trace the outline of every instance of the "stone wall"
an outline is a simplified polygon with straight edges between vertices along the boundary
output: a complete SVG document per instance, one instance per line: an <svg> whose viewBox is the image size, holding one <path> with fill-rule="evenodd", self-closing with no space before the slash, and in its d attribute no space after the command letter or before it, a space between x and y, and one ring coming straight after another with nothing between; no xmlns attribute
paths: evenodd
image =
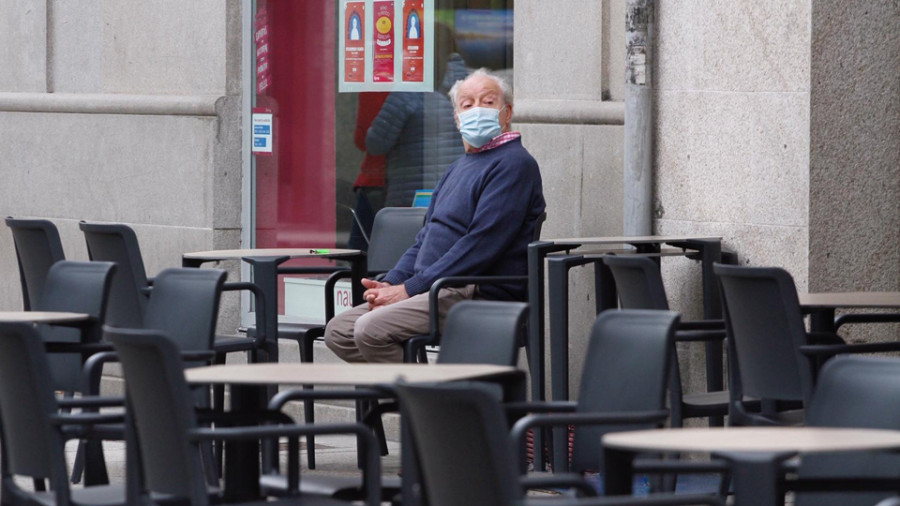
<svg viewBox="0 0 900 506"><path fill-rule="evenodd" d="M162 268L180 265L181 252L240 246L241 138L240 3L215 0L138 2L35 0L0 0L0 40L4 48L0 61L0 152L3 156L0 184L0 214L51 218L59 227L68 259L86 259L85 243L77 227L78 220L125 222L136 228L150 276ZM18 280L10 233L0 232L0 273L6 280ZM19 309L22 301L17 281L0 288L0 309Z"/></svg>
<svg viewBox="0 0 900 506"><path fill-rule="evenodd" d="M543 239L582 236L619 235L622 229L622 182L624 102L624 1L566 1L564 9L556 2L541 0L517 0L515 14L515 91L514 128L522 132L524 144L540 164L547 203L548 217L542 231ZM594 305L590 271L584 275L577 269L572 272L570 353L571 359L570 382L576 392L581 370L580 357L584 355Z"/></svg>

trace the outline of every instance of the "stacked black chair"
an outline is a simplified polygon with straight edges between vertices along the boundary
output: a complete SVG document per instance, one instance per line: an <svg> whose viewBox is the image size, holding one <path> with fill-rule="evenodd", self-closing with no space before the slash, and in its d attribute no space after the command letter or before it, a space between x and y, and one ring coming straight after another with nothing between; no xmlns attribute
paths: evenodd
<svg viewBox="0 0 900 506"><path fill-rule="evenodd" d="M113 281L111 300L107 322L111 325L126 328L145 328L144 317L153 281L147 277L137 237L133 229L124 224L79 222L79 226L84 234L89 255L92 260L112 261L118 265L118 272ZM250 362L255 360L255 351L273 345L267 342L264 336L250 338L238 336L217 336L214 345L217 354L216 361L224 364L224 354L234 352L246 352ZM259 291L254 285L247 283L229 283L222 288L226 290L250 290L255 294L257 304L261 304Z"/></svg>
<svg viewBox="0 0 900 506"><path fill-rule="evenodd" d="M584 362L578 401L559 401L516 403L509 404L509 411L513 414L532 413L515 423L513 435L523 449L527 430L538 427L560 427L566 431L570 425L575 425L571 467L567 461L565 450L554 458L554 473L572 470L581 472L589 470L602 471L601 436L608 432L658 427L668 419L668 412L665 408L666 391L673 347L673 337L680 316L675 312L646 310L623 310L602 312L593 325ZM517 461L524 467L525 459L523 454Z"/></svg>
<svg viewBox="0 0 900 506"><path fill-rule="evenodd" d="M178 348L163 332L143 330L115 329L107 327L106 335L115 345L124 369L130 410L139 449L143 494L162 494L168 499L200 506L221 501L221 492L207 488L198 451L202 442L216 440L265 440L282 437L289 438L289 448L296 450L299 446L297 438L311 434L350 434L365 439L367 488L366 505L373 506L380 504L378 494L380 467L375 440L365 427L355 424L305 426L287 425L209 429L198 425ZM330 498L300 497L286 502L313 506L347 504ZM290 488L296 493L299 476L299 460L289 457Z"/></svg>
<svg viewBox="0 0 900 506"><path fill-rule="evenodd" d="M8 216L5 221L12 231L18 264L23 295L24 310L30 310L39 304L48 271L53 264L65 258L63 249L57 228L52 222L42 219L19 219Z"/></svg>
<svg viewBox="0 0 900 506"><path fill-rule="evenodd" d="M387 207L379 210L375 217L366 257L367 265L367 277L378 278L394 267L402 255L415 241L416 236L424 222L426 208ZM319 320L315 322L283 322L278 324L278 339L294 340L298 343L301 362L313 362L314 343L324 336L325 324ZM326 323L335 316L334 291L337 282L351 277L351 272L344 268L294 267L287 266L278 268L278 274L284 275L313 274L325 272L332 272L326 281L324 289ZM307 459L310 470L315 468L314 438L307 441L308 450ZM305 423L314 423L314 407L312 401L306 401L304 408ZM256 325L246 329L249 336L256 335Z"/></svg>
<svg viewBox="0 0 900 506"><path fill-rule="evenodd" d="M441 344L440 318L438 309L439 295L440 291L445 288L462 287L468 285L496 285L525 284L528 280L527 274L522 276L450 276L438 279L431 286L429 292L429 333L425 335L415 336L404 343L404 362L411 363L427 363L426 346L435 347ZM543 225L548 215L544 212L537 216L534 227L533 241L539 240ZM520 348L526 344L526 338L524 334L519 344ZM526 354L531 351L526 349Z"/></svg>
<svg viewBox="0 0 900 506"><path fill-rule="evenodd" d="M633 255L611 255L604 258L604 262L613 274L621 308L626 309L645 309L670 310L659 266L657 262L645 256ZM683 393L679 363L675 354L670 389L671 427L682 427L684 418L717 417L716 425L721 425L721 418L728 414L729 394L727 390L687 394ZM675 342L698 342L721 341L725 339L725 323L721 320L701 320L699 321L681 321L675 334Z"/></svg>
<svg viewBox="0 0 900 506"><path fill-rule="evenodd" d="M367 276L376 278L393 268L402 255L415 241L416 235L423 226L426 208L414 208L388 207L378 211L375 218L368 250L366 254ZM292 340L298 343L301 360L305 362L313 362L313 346L316 340L323 338L325 326L322 322L279 323L278 338ZM337 268L325 283L325 323L334 316L335 310L333 297L334 287L339 280L349 278L351 274L347 268ZM318 272L318 268L285 266L278 269L278 274L313 274ZM248 335L253 335L256 331L255 327L248 327Z"/></svg>
<svg viewBox="0 0 900 506"><path fill-rule="evenodd" d="M548 503L545 499L524 497L526 488L544 484L520 480L514 456L513 443L505 431L506 418L493 392L472 384L456 385L426 386L398 385L397 391L404 413L408 417L421 472L423 494L431 506L505 506L535 504L555 504L570 506L605 505L609 506L652 505L722 505L714 496L672 495L638 498L554 498ZM567 485L587 493L591 490L590 485L579 479L570 479Z"/></svg>
<svg viewBox="0 0 900 506"><path fill-rule="evenodd" d="M102 345L101 326L105 319L111 281L116 266L109 262L82 262L61 260L54 263L46 273L44 288L32 292L42 294L33 307L36 311L57 311L89 314L90 319L78 324L78 328L45 325L38 328L39 334L52 353L48 357L53 388L68 397L77 392L84 394L96 394L99 390L99 378L87 385L81 371L85 360ZM108 482L101 449L97 446L91 446L91 462L96 465L90 465L86 483L92 485ZM84 460L84 445L80 445L73 471L73 481L80 481Z"/></svg>
<svg viewBox="0 0 900 506"><path fill-rule="evenodd" d="M65 414L60 411L71 408L96 408L112 405L121 405L123 399L78 398L58 400L55 396L51 373L43 343L34 326L27 324L0 323L0 407L0 424L2 428L2 489L3 503L13 505L53 504L60 506L83 504L126 505L126 488L121 485L99 485L73 489L69 487L64 445L67 440L89 437L97 424L122 423L123 415L91 413ZM14 481L16 476L33 478L36 484L35 491L23 489Z"/></svg>
<svg viewBox="0 0 900 506"><path fill-rule="evenodd" d="M835 427L900 430L900 387L900 360L868 357L837 357L824 365L806 414L806 425L810 427ZM810 454L803 457L796 472L800 484L811 479L830 485L845 481L848 491L823 493L797 491L794 502L795 506L858 506L873 504L893 493L866 491L866 481L885 480L886 489L896 493L900 479L900 457L894 452L870 453L866 452L854 453L841 452L834 454ZM816 490L814 484L806 489Z"/></svg>
<svg viewBox="0 0 900 506"><path fill-rule="evenodd" d="M780 425L802 423L803 413L796 408L808 406L815 387L816 367L835 354L900 351L900 343L892 342L848 345L835 334L807 333L804 323L793 278L784 269L765 267L742 267L716 264L713 268L719 279L722 291L728 335L730 394L731 392L729 419L732 425ZM761 410L755 411L743 401L747 396L761 400Z"/></svg>
<svg viewBox="0 0 900 506"><path fill-rule="evenodd" d="M487 364L516 366L518 346L524 334L528 308L527 303L490 301L461 301L452 307L446 318L443 343L437 360L438 364ZM301 483L301 491L309 493L347 499L358 499L364 496L364 491L359 479L318 475L309 477ZM287 490L286 478L271 471L261 478L261 487L272 494L284 494ZM279 410L288 401L302 398L309 393L299 390L280 392L270 403L270 409ZM397 477L382 477L382 498L387 501L399 492L400 484ZM384 403L376 405L369 418L397 409L396 403Z"/></svg>

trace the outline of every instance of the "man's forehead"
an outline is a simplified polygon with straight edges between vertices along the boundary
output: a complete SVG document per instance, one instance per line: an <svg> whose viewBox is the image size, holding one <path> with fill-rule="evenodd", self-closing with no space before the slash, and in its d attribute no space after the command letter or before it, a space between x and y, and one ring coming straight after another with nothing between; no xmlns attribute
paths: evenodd
<svg viewBox="0 0 900 506"><path fill-rule="evenodd" d="M474 76L463 82L460 87L458 94L460 98L464 97L485 95L489 93L502 94L501 90L497 82L493 79L486 76Z"/></svg>

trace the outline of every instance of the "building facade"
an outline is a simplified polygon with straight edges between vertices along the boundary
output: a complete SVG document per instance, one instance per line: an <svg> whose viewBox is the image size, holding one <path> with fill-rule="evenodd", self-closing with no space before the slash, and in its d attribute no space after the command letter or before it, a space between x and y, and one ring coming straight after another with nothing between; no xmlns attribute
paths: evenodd
<svg viewBox="0 0 900 506"><path fill-rule="evenodd" d="M313 236L318 243L342 244L352 228L352 218L341 206L353 206L353 184L364 154L353 146L351 131L358 112L357 95L337 92L337 41L342 2L273 0L112 1L0 0L0 137L0 210L5 215L47 217L59 226L68 258L87 258L78 220L125 222L136 229L150 274L180 263L181 252L256 245L288 245ZM897 2L660 0L654 3L653 111L653 233L721 235L743 264L786 266L802 290L897 290L900 279L900 6ZM618 235L622 231L625 0L435 0L435 26L452 28L450 36L435 27L434 59L458 51L470 67L481 61L512 76L515 90L514 125L541 166L548 203L544 237ZM251 115L254 108L282 112L281 132L296 132L275 142L304 149L275 159L251 155ZM699 267L688 260L665 263L664 272L673 309L699 316ZM593 303L585 276L573 276L571 355L580 357ZM0 309L18 309L21 303L11 236L0 233L0 273L9 281L0 292ZM511 30L510 42L489 57L464 46L462 34L478 25ZM287 62L271 74L273 89L260 91L260 23L286 42L272 48L271 60Z"/></svg>

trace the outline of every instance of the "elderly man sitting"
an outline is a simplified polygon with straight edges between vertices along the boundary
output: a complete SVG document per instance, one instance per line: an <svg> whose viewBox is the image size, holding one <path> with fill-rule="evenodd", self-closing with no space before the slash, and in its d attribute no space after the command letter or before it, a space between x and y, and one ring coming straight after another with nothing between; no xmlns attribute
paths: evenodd
<svg viewBox="0 0 900 506"><path fill-rule="evenodd" d="M509 131L514 108L508 83L481 68L455 84L449 93L466 153L451 164L435 188L423 227L418 234L415 242L382 281L364 279L366 302L333 318L326 327L325 340L328 347L347 362L401 362L403 357L402 343L413 336L427 333L429 323L428 290L434 281L447 276L496 275L522 275L526 273L527 247L533 236L536 220L545 208L540 171L537 163L522 145L520 133ZM454 303L466 299L524 300L526 287L519 285L487 285L480 288L471 285L461 288L441 290L439 305L442 318Z"/></svg>

